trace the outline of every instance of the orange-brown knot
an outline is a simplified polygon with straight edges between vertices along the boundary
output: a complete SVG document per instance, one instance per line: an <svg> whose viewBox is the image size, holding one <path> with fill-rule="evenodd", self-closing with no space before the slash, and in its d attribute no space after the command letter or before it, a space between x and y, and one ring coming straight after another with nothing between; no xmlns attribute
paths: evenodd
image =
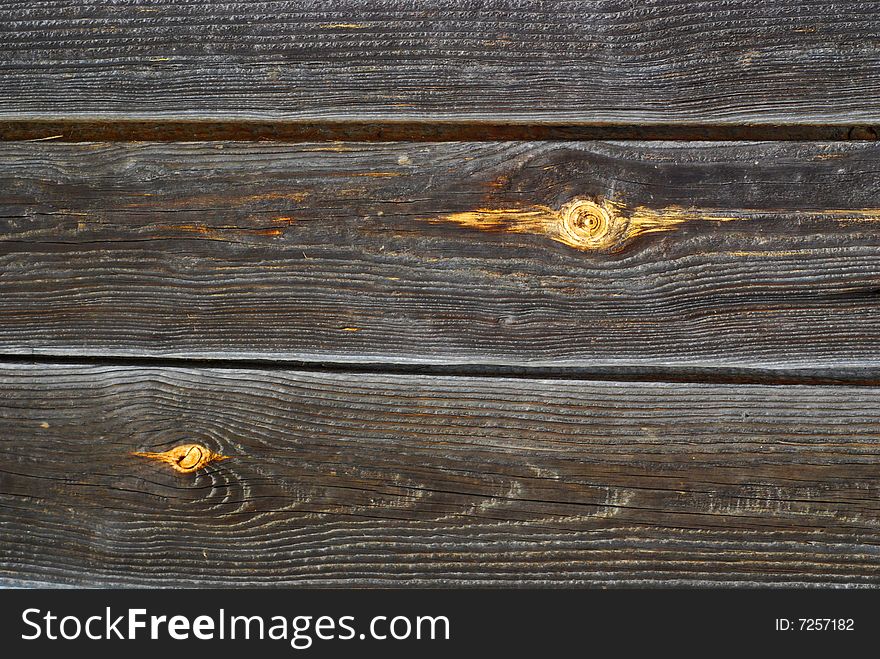
<svg viewBox="0 0 880 659"><path fill-rule="evenodd" d="M600 204L587 199L574 199L563 206L560 211L560 240L565 243L581 249L607 249L613 247L625 239L628 222L626 218L616 213L612 207L607 204Z"/></svg>
<svg viewBox="0 0 880 659"><path fill-rule="evenodd" d="M167 463L177 472L187 474L195 472L212 462L227 460L230 456L224 456L198 444L183 444L163 452L158 453L150 452L134 452L133 455L156 460Z"/></svg>

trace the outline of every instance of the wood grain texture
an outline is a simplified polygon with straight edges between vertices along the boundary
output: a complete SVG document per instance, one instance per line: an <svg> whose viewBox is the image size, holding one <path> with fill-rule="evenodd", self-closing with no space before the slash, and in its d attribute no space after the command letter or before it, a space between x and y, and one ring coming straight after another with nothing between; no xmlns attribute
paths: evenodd
<svg viewBox="0 0 880 659"><path fill-rule="evenodd" d="M545 2L531 0L429 1L237 2L170 0L50 0L37 3L18 0L0 3L0 25L5 26L0 51L0 117L175 118L226 118L318 120L428 120L611 123L880 123L880 101L874 91L880 79L880 17L874 2L829 2L718 0L655 0L637 3L616 0Z"/></svg>
<svg viewBox="0 0 880 659"><path fill-rule="evenodd" d="M343 143L288 145L222 143L180 144L67 145L7 143L0 148L0 354L286 359L305 362L563 367L871 369L880 365L876 349L880 336L880 192L876 172L880 149L869 143L504 143L381 144Z"/></svg>
<svg viewBox="0 0 880 659"><path fill-rule="evenodd" d="M373 375L244 370L4 365L0 374L0 577L5 584L137 586L346 585L558 585L691 584L877 585L880 581L880 388L704 385ZM229 457L188 475L132 452L163 452L182 444L196 444Z"/></svg>

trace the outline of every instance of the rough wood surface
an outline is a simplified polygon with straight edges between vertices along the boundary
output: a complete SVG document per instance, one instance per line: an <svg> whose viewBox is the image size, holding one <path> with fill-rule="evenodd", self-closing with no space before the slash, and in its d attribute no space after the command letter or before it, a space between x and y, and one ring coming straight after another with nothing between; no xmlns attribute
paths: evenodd
<svg viewBox="0 0 880 659"><path fill-rule="evenodd" d="M781 584L880 584L880 388L747 386L395 376L243 370L4 365L0 383L0 578L8 584L180 586L205 585L376 585ZM184 474L161 459L134 453L162 453L190 444L226 457Z"/></svg>
<svg viewBox="0 0 880 659"><path fill-rule="evenodd" d="M529 0L434 1L235 2L174 0L51 0L37 3L18 0L0 3L0 117L201 118L432 120L616 123L880 123L880 99L874 91L880 79L880 17L874 2L829 2L718 0L627 2L616 0L545 2Z"/></svg>
<svg viewBox="0 0 880 659"><path fill-rule="evenodd" d="M880 198L878 145L848 142L718 142L727 139L876 139L880 116L880 15L876 2L534 0L221 2L217 0L0 1L0 586L146 586L777 585L880 586Z"/></svg>
<svg viewBox="0 0 880 659"><path fill-rule="evenodd" d="M0 157L0 354L290 359L294 361L552 367L877 368L880 336L880 193L876 173L880 148L870 143L504 143L132 144L2 144Z"/></svg>

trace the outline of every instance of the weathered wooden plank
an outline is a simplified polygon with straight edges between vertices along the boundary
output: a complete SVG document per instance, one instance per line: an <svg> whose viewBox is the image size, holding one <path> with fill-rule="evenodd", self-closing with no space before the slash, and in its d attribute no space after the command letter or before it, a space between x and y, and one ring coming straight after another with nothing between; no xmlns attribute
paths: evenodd
<svg viewBox="0 0 880 659"><path fill-rule="evenodd" d="M4 583L154 586L215 585L741 584L880 584L880 388L868 387L704 385L343 374L247 370L4 365L0 377L0 577ZM204 465L191 447L174 456L180 471L155 456L188 443L216 453Z"/></svg>
<svg viewBox="0 0 880 659"><path fill-rule="evenodd" d="M0 5L0 24L5 27L0 49L0 117L175 118L223 118L372 121L449 119L459 121L613 123L880 123L880 101L874 91L880 79L880 19L875 2L806 2L782 0L757 4L746 0L657 0L639 3L606 0L545 3L533 0L363 2L358 0L337 0L331 3L185 1L181 0L81 1L50 0L38 3L11 0Z"/></svg>
<svg viewBox="0 0 880 659"><path fill-rule="evenodd" d="M328 362L368 362L449 365L615 367L869 368L880 365L876 349L880 336L880 191L875 180L880 148L869 143L544 143L337 144L2 144L0 157L0 354L262 358Z"/></svg>

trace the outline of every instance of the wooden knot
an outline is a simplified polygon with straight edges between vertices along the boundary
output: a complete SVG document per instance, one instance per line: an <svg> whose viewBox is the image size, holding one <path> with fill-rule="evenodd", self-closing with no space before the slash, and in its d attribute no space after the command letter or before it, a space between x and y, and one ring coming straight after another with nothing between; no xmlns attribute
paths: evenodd
<svg viewBox="0 0 880 659"><path fill-rule="evenodd" d="M683 223L700 220L730 221L742 218L737 214L727 214L670 206L658 210L640 206L629 209L621 202L603 198L575 197L558 209L542 205L506 208L483 208L441 216L441 220L485 231L503 231L544 235L556 241L586 252L611 253L621 250L629 241L644 235L670 231Z"/></svg>
<svg viewBox="0 0 880 659"><path fill-rule="evenodd" d="M197 444L183 444L161 453L147 452L134 452L133 455L156 460L167 463L177 472L186 474L195 472L212 462L226 460L230 457L216 453L205 447Z"/></svg>
<svg viewBox="0 0 880 659"><path fill-rule="evenodd" d="M560 210L559 241L583 249L608 249L615 246L626 237L628 223L626 218L616 213L612 207L606 204L601 205L588 199L578 198L567 203Z"/></svg>

